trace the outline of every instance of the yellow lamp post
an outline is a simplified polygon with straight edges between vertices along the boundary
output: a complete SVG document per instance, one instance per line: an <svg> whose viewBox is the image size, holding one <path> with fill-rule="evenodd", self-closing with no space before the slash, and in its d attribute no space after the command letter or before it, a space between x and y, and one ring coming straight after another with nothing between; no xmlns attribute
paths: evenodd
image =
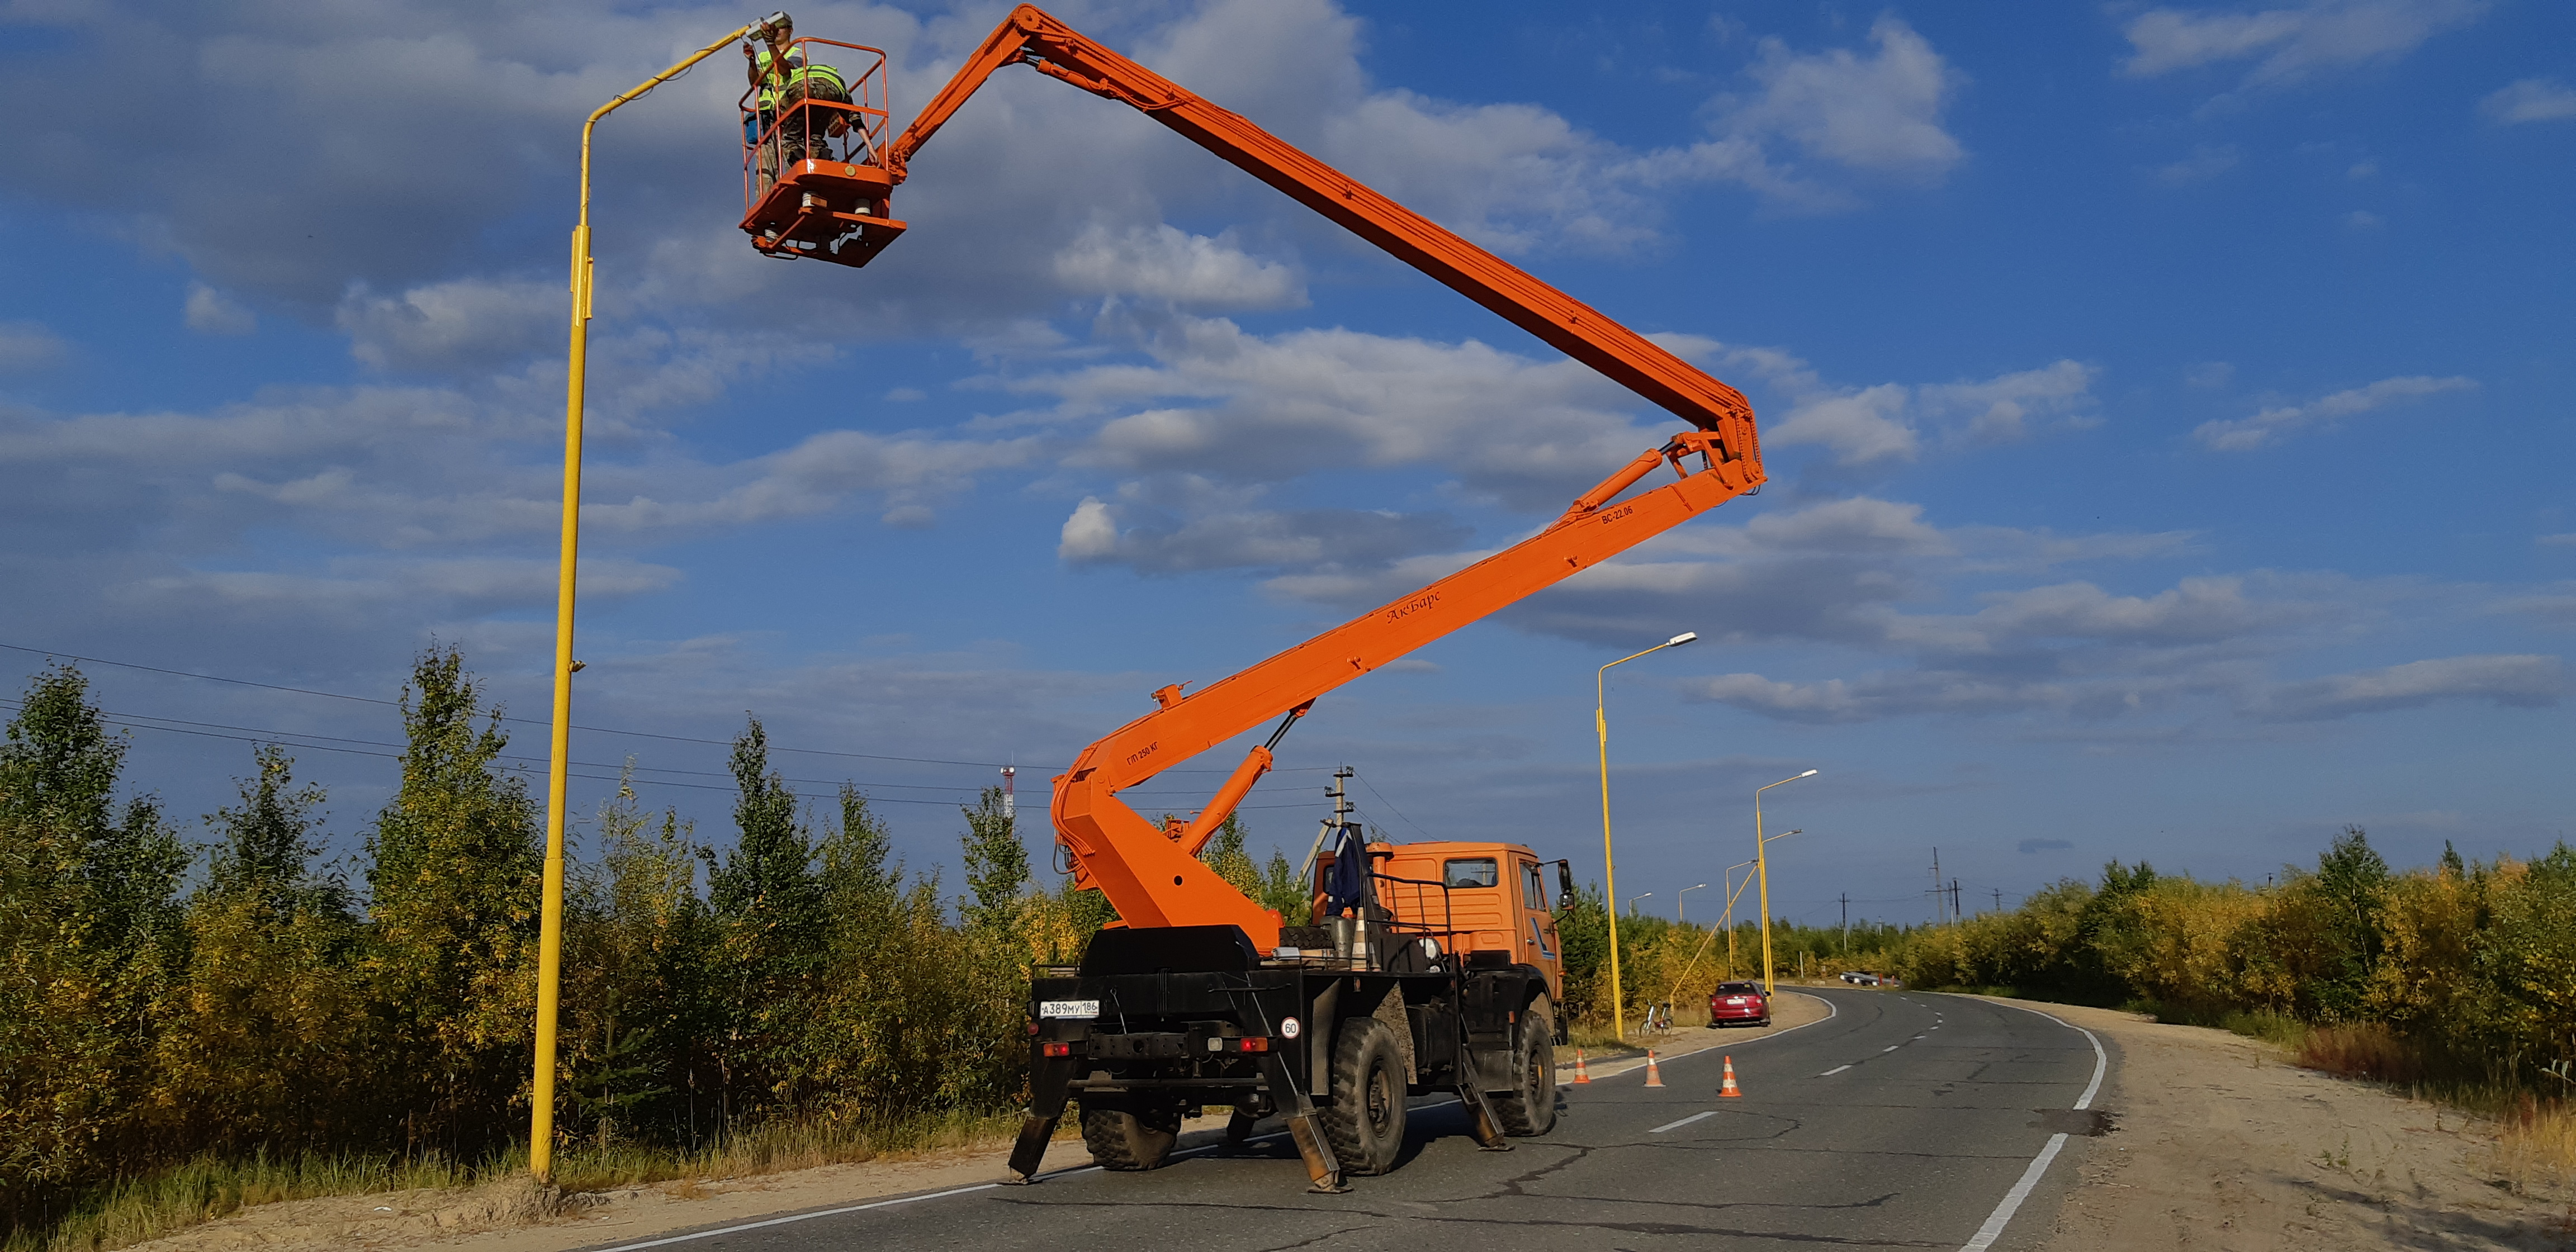
<svg viewBox="0 0 2576 1252"><path fill-rule="evenodd" d="M1596 673L1596 729L1599 748L1601 807L1604 830L1605 871L1605 910L1609 915L1609 950L1615 1035L1624 1040L1624 1013L1618 940L1618 898L1615 880L1615 858L1612 840L1607 767L1606 694L1606 673L1608 669L1660 650L1689 643L1697 638L1696 632L1685 632L1669 639L1664 643L1601 666Z"/></svg>
<svg viewBox="0 0 2576 1252"><path fill-rule="evenodd" d="M1767 873L1767 841L1763 838L1760 793L1770 788L1818 774L1818 769L1809 769L1803 773L1756 789L1754 796L1757 826L1757 844L1756 873L1760 880L1761 930L1764 990L1766 999L1773 993L1773 974L1772 951L1769 929L1770 914Z"/></svg>
<svg viewBox="0 0 2576 1252"><path fill-rule="evenodd" d="M565 809L567 799L573 641L588 323L592 301L592 266L589 225L591 144L594 127L605 116L755 29L744 25L593 111L585 121L581 139L577 225L572 237L570 323L548 805L541 908L530 1153L531 1174L541 1183L550 1181L560 977Z"/></svg>

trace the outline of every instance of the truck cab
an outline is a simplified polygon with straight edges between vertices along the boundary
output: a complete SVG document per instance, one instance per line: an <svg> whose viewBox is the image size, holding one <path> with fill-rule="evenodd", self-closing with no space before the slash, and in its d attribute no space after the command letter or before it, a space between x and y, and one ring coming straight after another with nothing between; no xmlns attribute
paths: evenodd
<svg viewBox="0 0 2576 1252"><path fill-rule="evenodd" d="M1561 949L1539 858L1526 846L1494 842L1443 841L1367 846L1378 877L1378 896L1402 930L1429 936L1470 962L1528 966L1542 972L1549 997L1562 1002L1563 980Z"/></svg>

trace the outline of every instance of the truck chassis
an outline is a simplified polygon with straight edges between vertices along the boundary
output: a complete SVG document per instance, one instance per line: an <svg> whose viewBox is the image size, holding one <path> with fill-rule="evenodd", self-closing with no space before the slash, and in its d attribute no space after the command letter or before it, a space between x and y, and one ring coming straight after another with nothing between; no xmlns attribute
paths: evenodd
<svg viewBox="0 0 2576 1252"><path fill-rule="evenodd" d="M1488 1150L1509 1150L1506 1136L1544 1133L1556 1119L1553 1051L1558 1030L1543 971L1481 954L1434 953L1418 941L1400 940L1393 959L1382 962L1321 947L1319 956L1261 957L1235 926L1102 930L1077 968L1044 967L1032 981L1030 1106L1009 1163L1013 1181L1031 1181L1069 1100L1079 1100L1082 1131L1097 1163L1112 1170L1154 1169L1172 1149L1183 1117L1203 1105L1231 1105L1228 1141L1240 1142L1261 1117L1283 1112L1316 1192L1346 1191L1345 1174L1380 1174L1394 1167L1403 1142L1407 1097L1453 1090L1468 1110L1476 1139Z"/></svg>

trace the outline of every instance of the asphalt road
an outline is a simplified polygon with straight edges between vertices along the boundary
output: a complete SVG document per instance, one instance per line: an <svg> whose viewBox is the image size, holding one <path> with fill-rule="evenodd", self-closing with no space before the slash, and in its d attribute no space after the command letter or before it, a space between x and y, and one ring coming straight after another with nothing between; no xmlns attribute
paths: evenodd
<svg viewBox="0 0 2576 1252"><path fill-rule="evenodd" d="M2075 1111L2097 1091L2107 1060L2090 1036L2036 1013L1962 997L1836 989L1819 991L1837 1013L1809 1027L1677 1059L1663 1066L1667 1087L1647 1088L1639 1071L1568 1088L1557 1128L1503 1153L1479 1151L1456 1104L1422 1100L1411 1113L1406 1161L1389 1176L1355 1179L1349 1195L1314 1196L1285 1137L1257 1140L1232 1158L1205 1150L1143 1175L1065 1168L1028 1187L977 1187L613 1246L760 1252L815 1249L1212 1249L1239 1252L1307 1247L1435 1252L1516 1249L1781 1249L1826 1246L2009 1250L2037 1246L2101 1114ZM1744 1099L1715 1099L1723 1054L1732 1053ZM2017 1190L2026 1197L2000 1225L1998 1211ZM1054 1159L1080 1158L1078 1146L1058 1145Z"/></svg>

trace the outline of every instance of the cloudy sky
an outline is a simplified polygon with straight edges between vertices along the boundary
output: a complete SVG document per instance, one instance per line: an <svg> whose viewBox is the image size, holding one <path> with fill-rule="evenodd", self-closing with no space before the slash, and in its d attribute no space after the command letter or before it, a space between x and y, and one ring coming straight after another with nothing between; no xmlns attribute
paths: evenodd
<svg viewBox="0 0 2576 1252"><path fill-rule="evenodd" d="M1357 766L1362 812L1395 837L1510 838L1600 872L1589 681L1595 666L1686 629L1703 641L1616 670L1609 689L1623 893L1656 910L1751 852L1751 788L1814 766L1821 775L1768 793L1783 913L1923 919L1933 850L1976 905L2120 858L2255 881L2357 822L2398 859L2543 850L2571 824L2566 654L2576 615L2569 343L2576 342L2576 10L2535 0L2323 0L2270 7L1401 4L1101 1L1059 15L1692 358L1759 406L1770 486L1320 701L1248 808L1257 842L1304 850L1332 765ZM803 792L854 779L884 804L916 869L953 863L959 803L1016 761L1024 793L1170 681L1204 684L1520 537L1677 422L1132 112L1017 68L998 77L916 159L894 206L912 230L866 270L759 258L738 231L737 53L729 51L602 124L597 152L596 271L575 811L587 815L631 756L645 796L730 839L721 742L756 711ZM289 740L350 847L388 791L401 674L421 647L453 642L515 716L545 716L574 157L583 114L746 16L688 4L4 0L0 21L0 674L14 694L49 655L77 655L133 738L135 776L188 818L222 802L260 737ZM1005 5L797 7L800 30L886 49L898 119L933 94ZM1131 795L1147 811L1192 809L1218 774L1171 771Z"/></svg>

